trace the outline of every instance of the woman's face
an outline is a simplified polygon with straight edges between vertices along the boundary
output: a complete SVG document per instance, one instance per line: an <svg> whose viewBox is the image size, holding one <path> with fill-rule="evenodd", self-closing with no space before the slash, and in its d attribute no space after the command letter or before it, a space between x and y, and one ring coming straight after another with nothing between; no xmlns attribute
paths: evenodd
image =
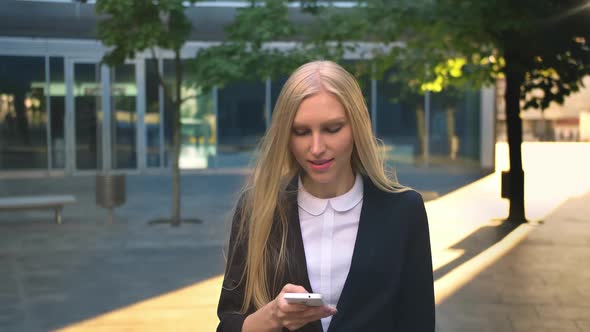
<svg viewBox="0 0 590 332"><path fill-rule="evenodd" d="M327 193L342 194L347 190L346 186L350 185L354 178L351 165L351 158L354 144L351 126L346 115L345 109L338 99L330 93L322 91L312 96L304 99L296 113L291 133L290 148L292 153L305 172L307 177L304 182L308 191L306 180L313 186L320 185Z"/></svg>

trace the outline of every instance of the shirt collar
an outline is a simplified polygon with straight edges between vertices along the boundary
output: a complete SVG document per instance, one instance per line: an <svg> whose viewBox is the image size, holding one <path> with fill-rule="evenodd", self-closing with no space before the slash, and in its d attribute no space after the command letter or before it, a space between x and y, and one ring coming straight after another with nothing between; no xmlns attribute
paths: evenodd
<svg viewBox="0 0 590 332"><path fill-rule="evenodd" d="M329 203L335 211L342 212L349 211L361 202L363 197L363 183L362 176L357 174L353 187L347 192L342 195L328 199L324 199L316 197L307 192L302 183L300 176L298 180L298 194L297 196L298 206L310 214L316 216L323 214L327 207L328 203Z"/></svg>

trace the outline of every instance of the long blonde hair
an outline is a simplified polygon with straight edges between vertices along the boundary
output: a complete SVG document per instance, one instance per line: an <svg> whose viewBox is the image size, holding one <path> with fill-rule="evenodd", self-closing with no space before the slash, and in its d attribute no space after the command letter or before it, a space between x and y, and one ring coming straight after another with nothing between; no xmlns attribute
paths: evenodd
<svg viewBox="0 0 590 332"><path fill-rule="evenodd" d="M337 97L344 107L351 125L354 143L351 163L354 172L369 178L376 187L387 192L404 191L408 189L400 185L394 177L386 174L383 158L379 150L380 142L374 137L367 107L360 88L355 78L342 67L332 61L315 61L303 65L294 71L282 88L275 107L270 127L261 141L258 149L259 157L242 193L239 225L234 243L243 243L246 249L245 266L240 282L244 282L244 300L241 313L252 309L256 310L268 303L276 296L269 286L277 282L277 278L285 273L287 258L286 246L288 223L285 194L288 183L300 171L300 167L290 151L289 146L294 118L302 101L324 89ZM279 229L280 235L278 243L271 249L269 243L272 227ZM269 266L273 266L274 276L269 275Z"/></svg>

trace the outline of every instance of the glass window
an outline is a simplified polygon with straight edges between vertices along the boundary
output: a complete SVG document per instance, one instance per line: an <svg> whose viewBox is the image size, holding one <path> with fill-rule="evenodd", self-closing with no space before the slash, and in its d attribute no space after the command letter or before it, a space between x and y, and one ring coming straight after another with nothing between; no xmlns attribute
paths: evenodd
<svg viewBox="0 0 590 332"><path fill-rule="evenodd" d="M423 96L417 95L405 96L401 96L399 84L390 83L390 78L395 72L391 71L385 75L383 79L377 82L377 136L384 141L385 147L386 159L395 163L413 163L416 156L422 155L422 147L423 141L418 137L423 137L424 127L423 119L424 109L424 101Z"/></svg>
<svg viewBox="0 0 590 332"><path fill-rule="evenodd" d="M47 150L47 119L45 89L46 85L45 76L45 57L0 56L0 169L8 170L17 169L48 169Z"/></svg>
<svg viewBox="0 0 590 332"><path fill-rule="evenodd" d="M163 78L168 86L168 91L164 92L164 99L162 102L164 106L163 123L164 128L163 132L164 136L164 165L171 168L172 162L171 163L173 143L173 122L172 114L174 106L172 96L170 96L165 92L173 93L176 80L175 77L175 68L173 60L163 60Z"/></svg>
<svg viewBox="0 0 590 332"><path fill-rule="evenodd" d="M370 77L371 63L367 61L351 60L346 60L341 63L342 66L354 75L360 87L370 116L371 116L371 79Z"/></svg>
<svg viewBox="0 0 590 332"><path fill-rule="evenodd" d="M479 160L480 144L480 96L479 91L466 91L451 89L441 92L432 94L431 103L429 148L432 161L440 163L464 163L477 165Z"/></svg>
<svg viewBox="0 0 590 332"><path fill-rule="evenodd" d="M137 155L136 132L137 121L136 106L136 102L137 92L135 76L135 64L124 64L115 67L111 72L111 125L112 167L115 169L129 169L137 167Z"/></svg>
<svg viewBox="0 0 590 332"><path fill-rule="evenodd" d="M191 74L189 67L185 64L181 92L181 97L184 101L181 106L180 114L181 122L181 141L179 165L183 169L199 169L213 166L211 160L217 153L215 145L215 131L217 126L214 108L214 99L212 91L203 91ZM165 125L166 165L170 167L171 163L173 140L173 127L172 116L173 104L169 96L164 97L164 121ZM173 60L164 60L164 79L173 91L175 84L175 69Z"/></svg>
<svg viewBox="0 0 590 332"><path fill-rule="evenodd" d="M265 115L265 82L261 81L239 81L218 90L218 115L219 119L218 148L217 164L221 167L238 167L248 165L253 151L266 130Z"/></svg>
<svg viewBox="0 0 590 332"><path fill-rule="evenodd" d="M161 127L159 95L158 64L157 60L149 59L145 61L146 75L146 113L145 118L147 155L147 167L161 167L160 146L161 129L163 131Z"/></svg>
<svg viewBox="0 0 590 332"><path fill-rule="evenodd" d="M103 119L101 101L101 68L100 64L79 62L81 63L74 63L74 101L76 156L76 168L80 170L87 170L96 169L102 161L101 155L102 147L102 138L101 131Z"/></svg>
<svg viewBox="0 0 590 332"><path fill-rule="evenodd" d="M271 112L274 112L274 108L275 108L278 97L282 89L288 78L288 76L284 76L277 79L271 81Z"/></svg>
<svg viewBox="0 0 590 332"><path fill-rule="evenodd" d="M50 85L49 89L50 97L50 121L52 161L51 167L55 169L63 169L65 165L66 154L65 149L65 96L64 63L64 59L60 57L51 57L49 62L50 68Z"/></svg>

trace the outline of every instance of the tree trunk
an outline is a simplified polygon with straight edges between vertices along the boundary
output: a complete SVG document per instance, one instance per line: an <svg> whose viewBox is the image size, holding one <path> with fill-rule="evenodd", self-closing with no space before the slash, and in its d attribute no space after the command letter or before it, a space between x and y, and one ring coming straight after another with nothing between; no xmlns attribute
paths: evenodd
<svg viewBox="0 0 590 332"><path fill-rule="evenodd" d="M425 113L423 105L418 104L415 111L416 113L416 117L417 133L419 144L419 152L418 159L424 162L426 159L425 154L426 156L426 132L425 117Z"/></svg>
<svg viewBox="0 0 590 332"><path fill-rule="evenodd" d="M455 126L455 119L456 109L454 105L447 105L446 112L447 137L449 153L449 158L452 160L456 160L459 147L458 144L458 137L454 134L456 133Z"/></svg>
<svg viewBox="0 0 590 332"><path fill-rule="evenodd" d="M509 209L508 221L518 224L526 222L524 199L524 174L522 166L522 155L521 151L522 137L522 122L519 115L520 109L521 86L524 80L524 70L517 64L517 56L506 48L505 55L506 68L505 66L506 83L505 102L506 107L507 133L509 149L509 156L510 164L508 184L509 187L508 194L510 202Z"/></svg>
<svg viewBox="0 0 590 332"><path fill-rule="evenodd" d="M175 65L176 81L174 93L175 96L173 113L173 136L172 181L172 188L173 192L172 201L172 207L171 226L179 226L181 223L181 195L179 159L180 153L181 123L180 108L182 101L181 94L182 72L182 63L180 57L180 50L175 50Z"/></svg>

